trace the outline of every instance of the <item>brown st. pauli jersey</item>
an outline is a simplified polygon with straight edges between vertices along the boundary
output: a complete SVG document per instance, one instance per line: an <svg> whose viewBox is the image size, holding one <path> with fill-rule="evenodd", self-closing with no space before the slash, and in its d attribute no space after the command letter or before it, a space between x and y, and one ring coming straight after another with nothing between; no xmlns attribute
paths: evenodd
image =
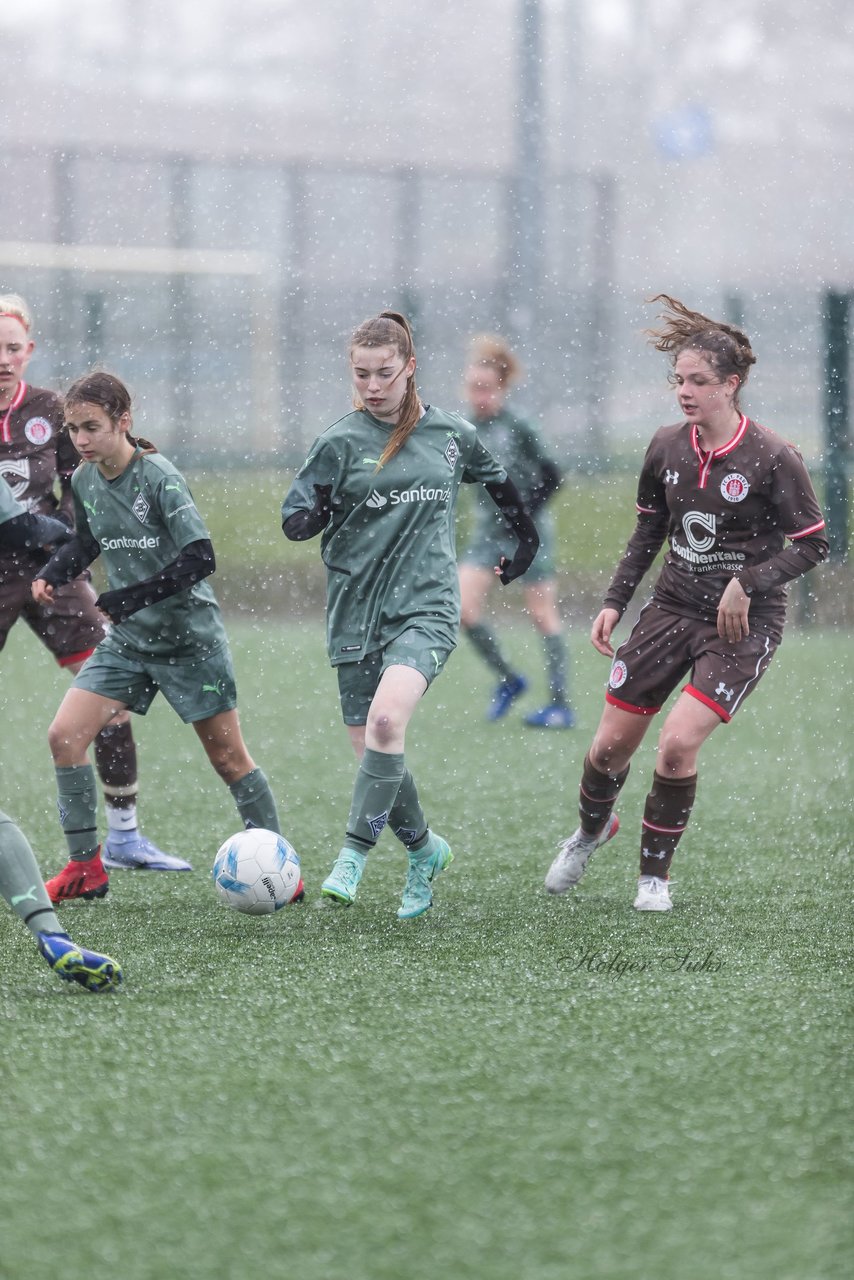
<svg viewBox="0 0 854 1280"><path fill-rule="evenodd" d="M69 480L80 460L66 432L62 431L63 413L61 399L51 390L32 387L22 381L18 386L10 406L0 412L0 476L6 481L15 497L27 509L40 514L54 514L59 510L71 522L74 513ZM43 562L44 557L30 551L0 552L0 580L31 574L35 565ZM61 493L56 493L57 478Z"/></svg>
<svg viewBox="0 0 854 1280"><path fill-rule="evenodd" d="M58 504L71 519L70 477L80 460L66 432L62 431L63 415L61 400L54 392L20 382L9 409L0 412L0 475L6 480L16 497L27 509L42 514L54 514ZM63 487L60 501L54 493L58 476Z"/></svg>
<svg viewBox="0 0 854 1280"><path fill-rule="evenodd" d="M720 598L728 582L735 576L751 598L750 617L764 620L771 631L781 630L785 618L786 584L824 559L828 550L824 521L806 467L798 450L772 431L742 416L734 436L722 447L711 452L702 450L697 427L687 422L659 428L649 444L638 483L636 527L605 596L604 605L624 612L640 581L666 540L669 544L652 598L661 606L681 615L715 622Z"/></svg>

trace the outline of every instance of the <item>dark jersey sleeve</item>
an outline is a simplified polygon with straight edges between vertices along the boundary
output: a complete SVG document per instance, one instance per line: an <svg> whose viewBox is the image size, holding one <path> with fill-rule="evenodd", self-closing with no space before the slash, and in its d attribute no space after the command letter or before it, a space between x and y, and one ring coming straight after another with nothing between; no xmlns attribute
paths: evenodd
<svg viewBox="0 0 854 1280"><path fill-rule="evenodd" d="M736 576L747 594L765 593L803 574L824 560L829 550L824 519L802 456L793 446L787 444L776 460L772 476L771 501L779 511L779 525L789 543L782 551L763 562L741 571Z"/></svg>
<svg viewBox="0 0 854 1280"><path fill-rule="evenodd" d="M142 609L188 589L214 572L216 567L213 548L210 540L199 540L185 546L176 559L148 578L123 588L107 591L98 597L96 604L114 623L123 622Z"/></svg>
<svg viewBox="0 0 854 1280"><path fill-rule="evenodd" d="M340 472L340 462L335 449L320 437L314 443L308 457L295 477L282 505L281 511L283 532L289 540L308 540L321 532L329 522L334 504L333 491Z"/></svg>
<svg viewBox="0 0 854 1280"><path fill-rule="evenodd" d="M655 560L666 540L669 523L669 516L664 488L652 464L656 443L655 439L649 446L639 478L637 494L637 522L623 556L618 564L604 598L604 607L616 609L622 615L642 579Z"/></svg>
<svg viewBox="0 0 854 1280"><path fill-rule="evenodd" d="M52 544L63 544L72 536L66 524L56 518L35 513L24 512L3 522L0 526L0 547L10 550L35 549Z"/></svg>
<svg viewBox="0 0 854 1280"><path fill-rule="evenodd" d="M534 523L524 505L521 495L512 480L505 476L504 480L485 482L484 488L502 513L518 539L517 550L511 562L502 556L500 580L505 585L526 572L535 558L539 545L539 536Z"/></svg>
<svg viewBox="0 0 854 1280"><path fill-rule="evenodd" d="M34 574L34 578L42 579L55 587L63 585L81 574L100 555L100 546L91 536L85 537L75 533L61 546L55 551L46 565L41 568Z"/></svg>

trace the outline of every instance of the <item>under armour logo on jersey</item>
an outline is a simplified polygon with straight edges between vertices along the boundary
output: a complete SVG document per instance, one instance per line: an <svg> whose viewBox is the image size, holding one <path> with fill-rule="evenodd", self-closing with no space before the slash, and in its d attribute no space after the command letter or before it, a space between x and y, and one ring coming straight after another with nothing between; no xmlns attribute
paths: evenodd
<svg viewBox="0 0 854 1280"><path fill-rule="evenodd" d="M719 697L723 695L727 702L731 701L734 695L734 689L728 689L721 680L715 690L715 695Z"/></svg>
<svg viewBox="0 0 854 1280"><path fill-rule="evenodd" d="M642 850L642 857L647 858L654 858L659 860L663 860L667 854L663 851L659 852L652 851L645 847Z"/></svg>
<svg viewBox="0 0 854 1280"><path fill-rule="evenodd" d="M664 482L667 483L678 484L679 478L679 472L667 468L664 478Z"/></svg>
<svg viewBox="0 0 854 1280"><path fill-rule="evenodd" d="M139 493L136 498L132 506L133 513L139 521L144 523L150 509L150 505L142 493Z"/></svg>
<svg viewBox="0 0 854 1280"><path fill-rule="evenodd" d="M372 494L366 501L366 505L373 509L381 509L388 503L388 499L376 490L373 490Z"/></svg>

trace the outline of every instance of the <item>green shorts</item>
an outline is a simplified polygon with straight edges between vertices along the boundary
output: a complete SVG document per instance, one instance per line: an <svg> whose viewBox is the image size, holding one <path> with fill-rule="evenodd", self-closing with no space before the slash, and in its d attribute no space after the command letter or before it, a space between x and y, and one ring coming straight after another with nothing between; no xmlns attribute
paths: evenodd
<svg viewBox="0 0 854 1280"><path fill-rule="evenodd" d="M184 723L194 723L236 708L236 685L230 652L226 644L205 657L184 659L163 663L132 659L118 654L101 644L85 663L73 682L74 686L117 701L138 715L145 715L158 691L162 692L167 701Z"/></svg>
<svg viewBox="0 0 854 1280"><path fill-rule="evenodd" d="M522 586L528 586L554 578L556 574L554 558L554 521L548 509L542 509L533 516L540 539L540 545L533 563L523 576L517 580ZM480 527L476 532L461 556L461 563L483 569L492 570L502 554L512 560L517 544L511 534L505 540Z"/></svg>
<svg viewBox="0 0 854 1280"><path fill-rule="evenodd" d="M360 661L336 665L343 719L346 725L360 726L366 724L370 707L384 671L390 666L399 665L412 667L424 677L428 687L444 667L453 650L446 645L438 645L426 632L410 628L383 648L368 654Z"/></svg>

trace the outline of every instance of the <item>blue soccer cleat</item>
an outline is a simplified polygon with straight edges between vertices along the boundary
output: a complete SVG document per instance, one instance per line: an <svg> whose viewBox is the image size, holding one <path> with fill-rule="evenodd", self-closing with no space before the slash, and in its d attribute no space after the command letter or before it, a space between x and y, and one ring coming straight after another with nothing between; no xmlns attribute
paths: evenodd
<svg viewBox="0 0 854 1280"><path fill-rule="evenodd" d="M120 965L110 957L90 951L75 944L67 934L43 932L38 935L38 950L57 975L64 980L77 982L89 991L97 993L114 990L121 984L123 977Z"/></svg>
<svg viewBox="0 0 854 1280"><path fill-rule="evenodd" d="M575 724L575 716L571 709L563 704L551 704L524 716L524 723L531 727L550 729L572 729Z"/></svg>
<svg viewBox="0 0 854 1280"><path fill-rule="evenodd" d="M496 721L504 717L510 709L514 701L525 692L528 686L527 680L522 676L517 676L512 679L504 681L496 687L491 703L486 714L487 721Z"/></svg>
<svg viewBox="0 0 854 1280"><path fill-rule="evenodd" d="M138 830L122 833L111 830L102 846L101 855L103 866L109 869L145 869L157 871L191 871L192 867L189 862L176 856L164 853Z"/></svg>
<svg viewBox="0 0 854 1280"><path fill-rule="evenodd" d="M453 854L448 844L443 838L431 833L428 844L418 852L409 851L409 866L401 904L397 914L399 919L404 920L414 919L425 913L433 904L432 882L438 874L446 869L453 860Z"/></svg>

